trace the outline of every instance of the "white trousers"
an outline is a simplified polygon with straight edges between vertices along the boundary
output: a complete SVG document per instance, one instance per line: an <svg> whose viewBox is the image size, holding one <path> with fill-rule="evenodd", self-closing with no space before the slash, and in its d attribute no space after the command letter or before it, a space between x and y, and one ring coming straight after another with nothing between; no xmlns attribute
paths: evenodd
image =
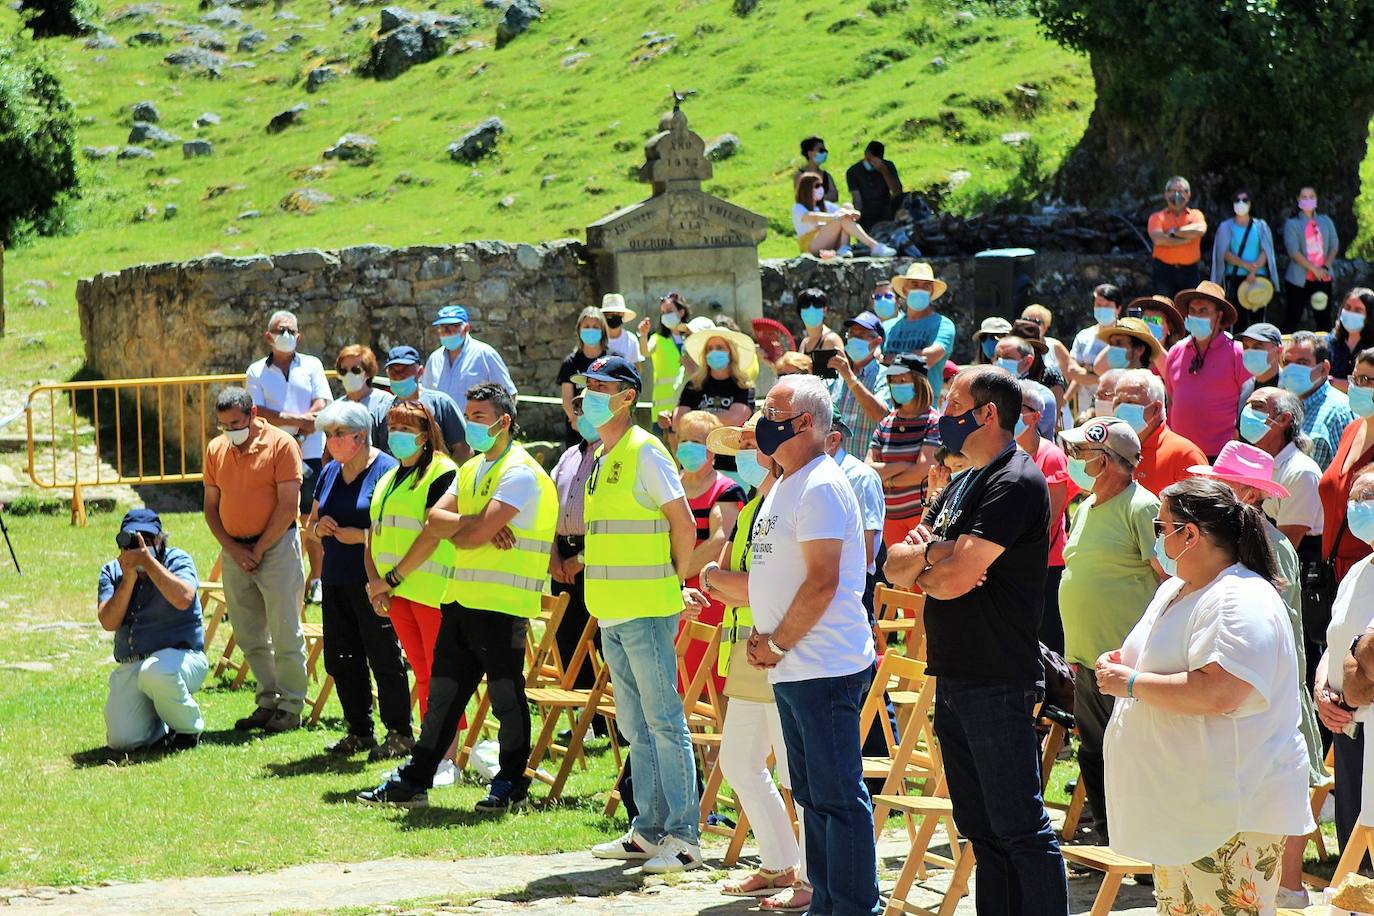
<svg viewBox="0 0 1374 916"><path fill-rule="evenodd" d="M724 778L728 781L748 819L758 845L763 868L774 871L798 867L798 879L806 881L805 844L794 834L787 808L768 768L767 760L771 750L775 758L778 779L783 786L790 789L786 752L777 705L731 698L728 702L720 748L720 764Z"/></svg>

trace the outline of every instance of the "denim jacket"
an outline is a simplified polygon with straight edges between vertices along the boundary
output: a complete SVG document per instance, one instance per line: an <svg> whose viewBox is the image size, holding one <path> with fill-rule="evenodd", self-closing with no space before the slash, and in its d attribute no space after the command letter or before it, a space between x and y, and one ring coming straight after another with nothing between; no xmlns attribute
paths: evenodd
<svg viewBox="0 0 1374 916"><path fill-rule="evenodd" d="M202 612L198 594L187 609L176 609L149 579L145 578L136 583L124 620L115 632L113 652L116 661L127 662L165 648L183 648L188 650L203 651L203 633ZM169 572L196 588L198 579L193 560L186 552L169 546L160 559ZM99 577L98 600L102 603L113 595L123 576L117 560L112 560L102 567Z"/></svg>

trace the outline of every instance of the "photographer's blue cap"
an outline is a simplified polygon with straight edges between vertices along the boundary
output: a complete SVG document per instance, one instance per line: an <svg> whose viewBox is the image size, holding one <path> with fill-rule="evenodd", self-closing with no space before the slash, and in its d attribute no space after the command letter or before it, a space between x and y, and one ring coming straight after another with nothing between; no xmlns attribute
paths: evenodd
<svg viewBox="0 0 1374 916"><path fill-rule="evenodd" d="M608 356L597 359L581 374L572 376L571 381L576 385L583 386L590 380L625 383L632 386L637 390L642 390L641 379L635 367L628 361L618 356Z"/></svg>
<svg viewBox="0 0 1374 916"><path fill-rule="evenodd" d="M437 311L435 320L432 322L432 326L459 323L469 323L469 317L465 307L458 305L443 306Z"/></svg>
<svg viewBox="0 0 1374 916"><path fill-rule="evenodd" d="M163 530L159 515L153 510L146 508L135 508L126 513L121 523L120 530L124 532L136 532L149 535L158 536L162 534Z"/></svg>
<svg viewBox="0 0 1374 916"><path fill-rule="evenodd" d="M396 365L421 365L421 358L419 353L414 347L404 345L394 347L389 350L385 367Z"/></svg>

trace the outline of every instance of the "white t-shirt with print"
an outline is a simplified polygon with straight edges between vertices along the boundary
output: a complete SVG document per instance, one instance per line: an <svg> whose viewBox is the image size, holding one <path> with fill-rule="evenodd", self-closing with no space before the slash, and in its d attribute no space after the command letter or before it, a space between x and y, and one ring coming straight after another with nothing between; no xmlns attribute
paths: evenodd
<svg viewBox="0 0 1374 916"><path fill-rule="evenodd" d="M808 222L803 219L806 214L819 211L812 210L800 203L794 203L792 210L792 217L798 238L817 228L821 224L813 222ZM840 213L840 209L834 202L824 201L824 212L830 214Z"/></svg>

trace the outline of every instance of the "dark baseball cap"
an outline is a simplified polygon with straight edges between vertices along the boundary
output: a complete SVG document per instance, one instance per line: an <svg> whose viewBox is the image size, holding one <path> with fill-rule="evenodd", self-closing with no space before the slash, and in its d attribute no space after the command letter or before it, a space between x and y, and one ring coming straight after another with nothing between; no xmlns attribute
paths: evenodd
<svg viewBox="0 0 1374 916"><path fill-rule="evenodd" d="M583 373L571 376L571 380L575 385L584 386L589 380L624 383L633 387L637 390L642 390L642 381L635 367L628 361L618 356L606 356L596 359Z"/></svg>
<svg viewBox="0 0 1374 916"><path fill-rule="evenodd" d="M909 372L924 378L928 377L929 367L924 357L915 353L907 353L896 356L886 370L887 375L901 374Z"/></svg>
<svg viewBox="0 0 1374 916"><path fill-rule="evenodd" d="M1282 346L1283 340L1281 331L1274 325L1270 323L1261 322L1252 324L1241 333L1241 337L1250 339L1265 343Z"/></svg>
<svg viewBox="0 0 1374 916"><path fill-rule="evenodd" d="M843 322L843 327L858 326L876 334L880 340L885 339L885 331L881 320L872 311L865 311L854 317Z"/></svg>
<svg viewBox="0 0 1374 916"><path fill-rule="evenodd" d="M396 365L421 365L422 361L419 353L414 347L402 345L391 348L388 352L387 360L384 368Z"/></svg>
<svg viewBox="0 0 1374 916"><path fill-rule="evenodd" d="M147 535L159 536L164 532L158 512L147 508L135 508L126 513L121 523L120 532L136 532Z"/></svg>

